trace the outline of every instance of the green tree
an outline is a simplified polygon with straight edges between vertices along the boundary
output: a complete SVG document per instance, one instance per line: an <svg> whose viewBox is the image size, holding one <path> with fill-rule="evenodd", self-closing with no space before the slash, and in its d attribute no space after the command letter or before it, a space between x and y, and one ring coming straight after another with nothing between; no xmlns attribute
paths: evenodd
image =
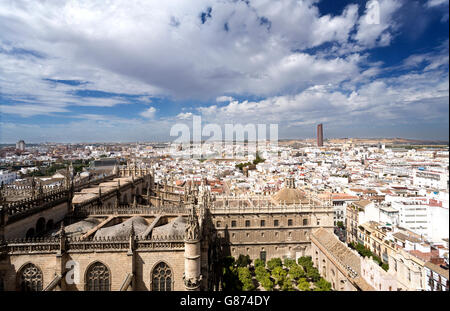
<svg viewBox="0 0 450 311"><path fill-rule="evenodd" d="M342 221L338 221L337 223L337 227L343 229L345 229L344 224Z"/></svg>
<svg viewBox="0 0 450 311"><path fill-rule="evenodd" d="M255 290L255 287L253 282L251 273L248 267L239 267L238 270L239 279L243 285L242 288L245 291L250 291Z"/></svg>
<svg viewBox="0 0 450 311"><path fill-rule="evenodd" d="M325 279L321 277L315 284L316 286L315 291L331 291L331 287L332 287L330 282L326 281Z"/></svg>
<svg viewBox="0 0 450 311"><path fill-rule="evenodd" d="M239 279L239 277L237 269L231 266L227 267L223 267L222 270L223 274L222 279L222 287L224 291L241 291L242 289L243 284L242 283Z"/></svg>
<svg viewBox="0 0 450 311"><path fill-rule="evenodd" d="M296 263L294 259L286 258L284 261L284 266L288 268L290 268L294 265L296 265Z"/></svg>
<svg viewBox="0 0 450 311"><path fill-rule="evenodd" d="M265 262L261 259L257 258L259 259L255 259L254 261L254 265L255 267L259 267L260 266L265 267Z"/></svg>
<svg viewBox="0 0 450 311"><path fill-rule="evenodd" d="M293 291L295 290L293 285L292 280L292 279L288 277L286 278L285 278L282 284L281 289L283 291Z"/></svg>
<svg viewBox="0 0 450 311"><path fill-rule="evenodd" d="M300 279L297 286L301 291L310 291L311 289L310 290L310 285L308 281L307 282L306 278L300 278Z"/></svg>
<svg viewBox="0 0 450 311"><path fill-rule="evenodd" d="M240 254L236 262L237 266L240 267L246 267L250 265L251 261L249 255L245 255Z"/></svg>
<svg viewBox="0 0 450 311"><path fill-rule="evenodd" d="M256 154L255 160L253 160L253 164L256 165L265 161L265 159L261 158L258 152Z"/></svg>
<svg viewBox="0 0 450 311"><path fill-rule="evenodd" d="M222 287L224 291L241 291L242 289L243 284L242 283L239 279L238 270L234 267L235 263L235 259L231 256L228 256L223 258L221 262L222 270Z"/></svg>
<svg viewBox="0 0 450 311"><path fill-rule="evenodd" d="M269 276L265 276L260 282L264 289L268 291L272 291L274 286L274 284L272 280L271 280Z"/></svg>
<svg viewBox="0 0 450 311"><path fill-rule="evenodd" d="M276 284L279 284L283 282L287 275L287 272L280 266L276 266L272 271L272 276L275 280Z"/></svg>
<svg viewBox="0 0 450 311"><path fill-rule="evenodd" d="M227 267L234 266L235 262L235 258L232 256L227 256L222 259L222 266Z"/></svg>
<svg viewBox="0 0 450 311"><path fill-rule="evenodd" d="M266 267L261 266L257 266L255 269L255 276L258 281L260 281L264 278L270 276L270 273L264 268Z"/></svg>
<svg viewBox="0 0 450 311"><path fill-rule="evenodd" d="M282 267L282 262L280 258L273 258L267 262L267 266L269 270L273 270L276 267Z"/></svg>
<svg viewBox="0 0 450 311"><path fill-rule="evenodd" d="M290 275L296 280L300 279L298 278L303 278L305 276L305 272L304 271L299 265L296 264L292 266L289 271L289 275Z"/></svg>
<svg viewBox="0 0 450 311"><path fill-rule="evenodd" d="M303 256L298 259L298 264L305 268L305 271L307 271L309 267L312 267L313 265L311 256Z"/></svg>
<svg viewBox="0 0 450 311"><path fill-rule="evenodd" d="M314 282L317 282L320 278L320 274L316 267L309 267L306 273L306 277L310 280Z"/></svg>

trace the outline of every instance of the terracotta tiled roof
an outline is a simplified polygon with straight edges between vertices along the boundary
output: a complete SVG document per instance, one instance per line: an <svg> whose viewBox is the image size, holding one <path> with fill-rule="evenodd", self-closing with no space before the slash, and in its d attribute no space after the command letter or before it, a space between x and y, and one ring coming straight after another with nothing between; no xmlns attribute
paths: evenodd
<svg viewBox="0 0 450 311"><path fill-rule="evenodd" d="M367 200L359 200L361 201L357 201L353 203L357 205L360 207L365 207L371 203L372 203L371 201Z"/></svg>
<svg viewBox="0 0 450 311"><path fill-rule="evenodd" d="M424 266L437 273L443 276L448 280L449 278L449 274L448 265L446 270L441 265L437 265L431 262L427 262Z"/></svg>
<svg viewBox="0 0 450 311"><path fill-rule="evenodd" d="M339 193L340 194L332 194L332 200L357 200L360 199L356 196L351 195L347 194L343 194Z"/></svg>
<svg viewBox="0 0 450 311"><path fill-rule="evenodd" d="M431 250L431 252L429 252L425 253L418 250L410 250L409 253L425 262L429 261L434 257L438 257L439 255L439 251L437 250Z"/></svg>
<svg viewBox="0 0 450 311"><path fill-rule="evenodd" d="M356 283L356 284L361 290L362 291L375 291L375 289L370 285L360 276L359 276L352 280Z"/></svg>
<svg viewBox="0 0 450 311"><path fill-rule="evenodd" d="M284 188L279 191L273 196L273 200L278 204L286 203L287 204L297 204L301 202L302 203L308 203L308 199L305 196L301 191L297 189L288 188Z"/></svg>

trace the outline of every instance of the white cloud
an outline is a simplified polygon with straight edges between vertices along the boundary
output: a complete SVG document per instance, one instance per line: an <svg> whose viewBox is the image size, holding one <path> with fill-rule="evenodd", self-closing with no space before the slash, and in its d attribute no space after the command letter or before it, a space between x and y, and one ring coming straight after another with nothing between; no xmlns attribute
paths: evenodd
<svg viewBox="0 0 450 311"><path fill-rule="evenodd" d="M336 83L342 81L334 71L322 72L319 66L331 67L346 60L338 57L320 57L292 51L314 47L327 42L338 44L345 43L357 20L357 5L347 6L339 16L321 16L315 1L261 1L254 3L203 0L190 3L180 0L167 2L117 0L112 4L102 1L58 1L40 2L18 1L0 3L0 43L5 47L7 41L11 48L31 50L41 54L46 58L37 59L29 55L2 54L2 63L6 76L0 83L3 92L15 96L30 90L41 89L44 94L36 100L45 103L44 95L56 94L53 98L62 102L66 99L65 91L78 88L73 86L60 87L53 89L41 82L41 78L78 79L89 82L89 88L106 92L137 94L152 96L171 96L175 98L212 98L226 94L252 94L266 96L277 94L283 89L290 92L315 84L317 76ZM304 61L298 66L283 66L284 60L299 57ZM354 75L355 64L348 64L347 68L341 68L343 76ZM200 16L208 7L212 7L211 16L203 25ZM301 75L293 75L291 71L306 67L317 68Z"/></svg>
<svg viewBox="0 0 450 311"><path fill-rule="evenodd" d="M61 107L53 106L43 106L27 104L17 104L15 105L0 105L0 109L1 113L5 113L19 115L23 117L28 117L36 115L54 115L54 113L70 112L66 109Z"/></svg>
<svg viewBox="0 0 450 311"><path fill-rule="evenodd" d="M363 47L370 48L377 46L386 46L390 44L392 37L392 32L396 31L397 25L393 17L397 11L402 5L402 1L398 0L371 0L366 3L365 14L359 18L357 29L357 33L354 35L354 39Z"/></svg>
<svg viewBox="0 0 450 311"><path fill-rule="evenodd" d="M233 100L233 97L227 96L221 96L216 98L216 102L227 102L227 101L229 102Z"/></svg>
<svg viewBox="0 0 450 311"><path fill-rule="evenodd" d="M271 97L258 101L232 101L228 105L220 107L216 105L198 108L205 121L223 124L230 120L236 123L259 123L262 119L266 123L278 123L281 128L306 127L316 123L325 122L334 126L359 127L365 127L368 123L373 124L384 125L393 123L408 123L433 121L439 123L448 124L448 72L445 66L435 66L430 71L425 66L421 71L399 75L393 77L378 79L374 81L366 81L350 92L337 88L330 84L326 85L320 84L310 87L294 95L284 95ZM431 59L437 59L444 56L434 55Z"/></svg>
<svg viewBox="0 0 450 311"><path fill-rule="evenodd" d="M175 117L182 120L187 120L191 118L192 118L193 114L191 112L188 112L184 113L180 113Z"/></svg>
<svg viewBox="0 0 450 311"><path fill-rule="evenodd" d="M425 6L430 8L431 7L435 7L440 6L446 4L444 5L448 5L449 4L449 0L428 0L426 4L425 5Z"/></svg>
<svg viewBox="0 0 450 311"><path fill-rule="evenodd" d="M149 108L139 114L142 116L149 119L153 119L155 117L156 109L153 107L149 107Z"/></svg>
<svg viewBox="0 0 450 311"><path fill-rule="evenodd" d="M256 1L200 0L189 3L183 0L159 1L117 0L112 3L91 0L55 1L0 1L0 91L7 104L0 107L2 113L28 117L38 115L84 117L93 123L89 129L95 130L98 122L116 129L107 136L125 137L118 129L132 129L127 121L91 114L73 114L74 106L111 107L137 102L148 108L139 115L156 123L156 109L149 106L153 98L186 99L202 99L225 104L200 107L199 111L210 120L223 120L231 118L245 122L264 120L278 122L285 121L286 126L298 126L318 121L350 124L362 117L383 120L382 116L403 118L402 114L415 117L419 112L431 119L440 117L445 109L441 102L448 94L448 55L425 54L413 56L397 68L415 71L395 78L376 79L379 74L388 71L379 63L369 63L370 48L390 45L400 30L395 18L405 0L378 0L380 11L380 24L367 23L373 7L366 8L364 15L358 16L358 5L349 5L335 15L322 15L315 0ZM92 90L115 94L107 97L78 96L81 90ZM199 15L211 6L211 16L203 25ZM78 80L82 84L53 83L45 79ZM193 113L182 110L174 119L190 119ZM428 7L441 6L449 1L429 0ZM266 99L255 101L236 101L244 96ZM42 132L58 128L49 126L28 131ZM81 136L82 128L78 129L79 121L72 129ZM146 128L143 124L135 126L144 132ZM160 133L166 123L158 123ZM134 95L131 100L123 94Z"/></svg>

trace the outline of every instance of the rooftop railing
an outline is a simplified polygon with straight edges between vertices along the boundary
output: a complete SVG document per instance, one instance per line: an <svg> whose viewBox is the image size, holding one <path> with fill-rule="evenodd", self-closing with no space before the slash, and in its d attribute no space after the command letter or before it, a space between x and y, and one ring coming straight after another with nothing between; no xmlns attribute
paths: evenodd
<svg viewBox="0 0 450 311"><path fill-rule="evenodd" d="M65 251L70 252L109 251L129 251L130 247L130 236L124 236L120 237L104 237L84 239L80 237L69 237L64 240ZM41 238L19 239L6 241L6 249L8 254L19 254L23 253L27 254L38 253L56 253L60 251L62 243L59 237L53 237L49 238ZM170 236L149 238L138 236L134 236L134 240L135 250L139 251L165 249L184 249L184 236Z"/></svg>

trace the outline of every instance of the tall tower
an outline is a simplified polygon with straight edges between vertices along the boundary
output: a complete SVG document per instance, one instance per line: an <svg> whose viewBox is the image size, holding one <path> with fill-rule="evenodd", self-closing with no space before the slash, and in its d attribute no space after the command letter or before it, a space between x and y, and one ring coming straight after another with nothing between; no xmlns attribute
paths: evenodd
<svg viewBox="0 0 450 311"><path fill-rule="evenodd" d="M191 291L196 291L200 290L200 284L202 279L200 263L201 257L200 230L198 220L195 209L195 205L193 203L191 206L191 212L188 218L186 226L185 241L185 270L183 278L184 280L186 290Z"/></svg>
<svg viewBox="0 0 450 311"><path fill-rule="evenodd" d="M323 124L318 124L317 127L317 145L318 147L322 147L323 145Z"/></svg>
<svg viewBox="0 0 450 311"><path fill-rule="evenodd" d="M17 142L16 145L16 149L21 151L25 151L26 147L25 142L22 140L21 140Z"/></svg>

